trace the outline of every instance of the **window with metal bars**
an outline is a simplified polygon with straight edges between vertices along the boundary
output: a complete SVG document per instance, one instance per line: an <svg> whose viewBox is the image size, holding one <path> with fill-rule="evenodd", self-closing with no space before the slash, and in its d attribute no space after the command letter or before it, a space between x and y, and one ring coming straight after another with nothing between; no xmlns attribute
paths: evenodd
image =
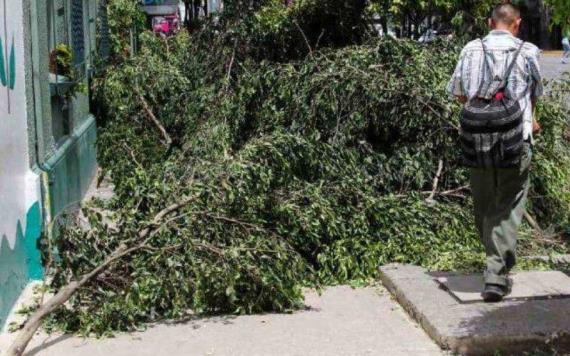
<svg viewBox="0 0 570 356"><path fill-rule="evenodd" d="M108 26L107 0L101 0L99 4L98 15L97 38L97 49L98 53L101 58L106 59L109 57L110 53L109 24Z"/></svg>
<svg viewBox="0 0 570 356"><path fill-rule="evenodd" d="M73 52L74 62L75 65L78 66L84 63L85 59L85 55L84 12L84 7L83 0L71 0L70 18L71 40L71 47Z"/></svg>

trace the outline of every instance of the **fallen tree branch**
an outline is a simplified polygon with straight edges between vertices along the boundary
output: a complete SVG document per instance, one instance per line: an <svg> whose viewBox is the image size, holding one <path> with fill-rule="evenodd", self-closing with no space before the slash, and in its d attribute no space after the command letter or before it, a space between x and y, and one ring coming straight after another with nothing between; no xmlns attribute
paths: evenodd
<svg viewBox="0 0 570 356"><path fill-rule="evenodd" d="M228 86L231 79L231 76L234 63L235 59L236 52L237 40L236 40L234 44L234 50L233 48L232 56L230 60L228 68L227 76Z"/></svg>
<svg viewBox="0 0 570 356"><path fill-rule="evenodd" d="M139 168L143 168L143 167L137 159L135 154L131 147L130 147L124 142L122 142L122 145L127 152L130 156L132 160Z"/></svg>
<svg viewBox="0 0 570 356"><path fill-rule="evenodd" d="M165 146L169 149L171 148L173 141L172 139L164 127L156 117L152 111L148 103L145 99L142 94L137 91L137 95L140 102L147 116L151 121L157 128L165 141Z"/></svg>
<svg viewBox="0 0 570 356"><path fill-rule="evenodd" d="M113 263L130 254L145 247L155 234L160 228L162 220L171 213L189 204L194 198L188 198L180 202L172 205L168 207L156 214L150 225L139 232L137 240L144 240L130 247L123 243L107 257L104 262L89 272L83 275L76 281L72 281L64 287L44 304L39 307L28 319L14 342L7 351L7 356L21 356L36 332L39 328L44 318L53 312L60 306L67 302L78 290L84 286L91 280L107 270Z"/></svg>
<svg viewBox="0 0 570 356"><path fill-rule="evenodd" d="M459 194L460 192L469 190L470 188L467 184L466 186L462 186L457 188L452 189L435 193L434 196L450 196L464 199L467 195ZM405 198L411 195L412 194L397 194L392 196L399 198ZM433 191L420 191L422 192L418 192L418 194L427 195L431 195ZM426 198L426 201L428 201L428 198Z"/></svg>
<svg viewBox="0 0 570 356"><path fill-rule="evenodd" d="M461 187L445 191L439 192L438 195L443 195L441 196L450 195L456 195L456 193L466 190L468 190L471 188L467 185Z"/></svg>
<svg viewBox="0 0 570 356"><path fill-rule="evenodd" d="M524 217L532 228L540 235L543 236L543 231L539 225L536 221L527 211L524 212Z"/></svg>
<svg viewBox="0 0 570 356"><path fill-rule="evenodd" d="M440 159L438 163L438 168L432 184L432 190L429 196L426 200L428 202L433 202L439 184L439 180L441 176L443 169L443 160Z"/></svg>
<svg viewBox="0 0 570 356"><path fill-rule="evenodd" d="M311 46L309 41L305 33L299 24L295 19L294 22L294 23L297 28L301 34L304 40L309 52L310 57L313 59L314 59L314 55L312 46Z"/></svg>

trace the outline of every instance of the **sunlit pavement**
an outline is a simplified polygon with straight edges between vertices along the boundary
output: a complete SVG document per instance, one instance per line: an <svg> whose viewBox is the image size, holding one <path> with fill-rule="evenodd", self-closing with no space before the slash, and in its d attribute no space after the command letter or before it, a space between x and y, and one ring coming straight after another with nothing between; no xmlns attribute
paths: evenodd
<svg viewBox="0 0 570 356"><path fill-rule="evenodd" d="M219 317L189 320L179 324L162 324L150 327L147 331L131 334L121 334L114 338L101 340L57 335L52 336L38 335L29 347L29 355L50 356L61 356L84 355L95 356L220 355L269 356L300 355L382 355L399 356L412 355L416 356L442 355L440 349L429 338L405 313L381 286L355 289L345 286L328 288L321 296L313 292L307 294L306 303L310 309L290 314L273 314L235 317Z"/></svg>
<svg viewBox="0 0 570 356"><path fill-rule="evenodd" d="M562 51L551 51L549 52L544 52L541 58L541 68L544 78L550 80L562 78L564 72L570 72L570 64L561 64Z"/></svg>

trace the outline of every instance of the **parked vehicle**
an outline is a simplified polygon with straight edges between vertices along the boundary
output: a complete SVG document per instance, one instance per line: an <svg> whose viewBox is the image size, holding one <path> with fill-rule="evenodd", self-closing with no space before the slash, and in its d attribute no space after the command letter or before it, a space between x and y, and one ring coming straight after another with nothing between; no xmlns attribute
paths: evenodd
<svg viewBox="0 0 570 356"><path fill-rule="evenodd" d="M178 14L176 15L156 16L152 18L152 26L153 32L161 35L168 36L173 34L180 30L180 17Z"/></svg>
<svg viewBox="0 0 570 356"><path fill-rule="evenodd" d="M182 18L180 11L180 4L179 0L142 0L142 9L148 16L150 25L154 33L164 36L169 36L179 31L181 27Z"/></svg>

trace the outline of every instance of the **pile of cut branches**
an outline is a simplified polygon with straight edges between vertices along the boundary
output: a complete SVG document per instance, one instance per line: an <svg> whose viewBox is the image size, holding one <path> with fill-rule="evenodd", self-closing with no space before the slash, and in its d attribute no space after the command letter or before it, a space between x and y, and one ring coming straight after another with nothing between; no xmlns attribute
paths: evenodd
<svg viewBox="0 0 570 356"><path fill-rule="evenodd" d="M120 246L138 246L83 284L64 306L58 307L46 325L73 332L105 334L117 330L131 330L146 322L167 318L180 318L187 314L240 313L292 310L302 305L302 287L374 278L378 265L396 261L440 269L481 269L484 257L472 222L467 173L458 163L457 127L459 107L444 91L460 47L443 41L429 46L398 40L358 39L359 45L344 46L332 40L318 48L310 39L299 42L296 36L275 37L275 27L265 20L270 9L263 8L246 19L247 27L213 25L191 35L184 33L165 41L147 33L141 35L141 52L108 70L98 89L97 98L107 113L99 132L99 162L115 185L116 198L104 207L112 213L115 224L108 226L100 213L86 209L92 228L88 231L68 226L53 243L59 255L49 287L56 292L102 263ZM544 130L536 145L530 213L550 236L547 242L534 239L532 229L525 225L521 240L521 254L538 254L564 251L570 228L570 151L568 115L560 100L546 99L537 110ZM275 47L277 42L244 41L253 23L272 32L255 34L259 37L294 41ZM302 38L311 30L287 17L279 21ZM186 202L157 221L157 215L180 201ZM295 10L282 8L278 15L298 17ZM282 47L291 57L274 55ZM140 236L143 231L147 233L142 246Z"/></svg>

